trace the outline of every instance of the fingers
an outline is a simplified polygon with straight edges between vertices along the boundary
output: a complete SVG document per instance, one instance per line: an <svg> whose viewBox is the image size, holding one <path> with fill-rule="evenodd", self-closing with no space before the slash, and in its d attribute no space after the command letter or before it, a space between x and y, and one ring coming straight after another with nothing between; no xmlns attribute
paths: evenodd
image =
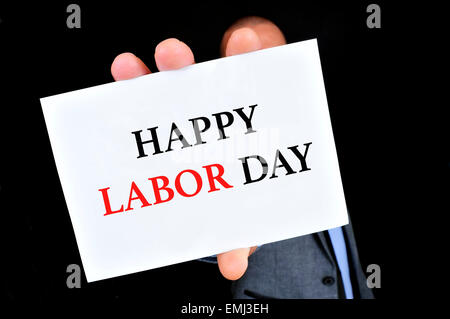
<svg viewBox="0 0 450 319"><path fill-rule="evenodd" d="M155 50L155 61L159 71L173 70L181 68L195 63L193 54L191 50L185 43L173 38L170 38L159 43Z"/></svg>
<svg viewBox="0 0 450 319"><path fill-rule="evenodd" d="M235 22L225 33L222 39L221 46L221 55L226 56L243 53L285 44L286 42L284 35L276 25L267 19L259 17L246 17Z"/></svg>
<svg viewBox="0 0 450 319"><path fill-rule="evenodd" d="M277 26L268 20L260 17L248 17L240 20L233 24L224 34L221 44L221 52L222 56L227 56L244 53L275 46L287 43L283 34ZM171 38L161 42L155 49L155 61L159 71L173 70L187 66L195 63L194 56L190 48L184 43L176 39ZM244 274L248 266L248 257L256 250L256 246L249 248L243 248L220 254L217 257L219 268L223 276L230 280L237 280ZM111 73L116 81L129 79L150 73L149 69L141 60L131 53L124 53L116 57L111 67Z"/></svg>
<svg viewBox="0 0 450 319"><path fill-rule="evenodd" d="M176 39L172 38L163 41L159 43L155 50L155 60L159 71L174 70L195 63L193 54L190 48L184 43ZM151 73L148 67L137 57L131 53L122 53L116 57L111 66L111 74L116 81L129 79Z"/></svg>
<svg viewBox="0 0 450 319"><path fill-rule="evenodd" d="M151 73L146 65L137 57L131 53L122 53L116 57L111 66L111 73L115 81L131 79L140 76Z"/></svg>
<svg viewBox="0 0 450 319"><path fill-rule="evenodd" d="M236 280L240 278L245 272L247 268L248 264L248 257L250 252L250 248L241 248L217 255L218 266L220 271L224 277L230 280Z"/></svg>
<svg viewBox="0 0 450 319"><path fill-rule="evenodd" d="M237 249L217 255L218 266L220 271L225 278L231 280L236 280L240 278L244 274L247 269L248 265L248 258L256 249L256 247L249 248L245 248Z"/></svg>

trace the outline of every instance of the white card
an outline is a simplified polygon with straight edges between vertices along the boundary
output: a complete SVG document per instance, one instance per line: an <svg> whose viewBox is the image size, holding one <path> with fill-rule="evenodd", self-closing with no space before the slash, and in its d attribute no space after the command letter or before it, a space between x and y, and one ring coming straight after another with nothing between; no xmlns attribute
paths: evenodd
<svg viewBox="0 0 450 319"><path fill-rule="evenodd" d="M348 223L346 207L328 109L316 39L196 64L176 71L167 71L44 98L41 102L58 172L73 225L85 272L89 282L196 259L238 248L264 244L338 227ZM171 191L163 188L164 178L158 176L166 176ZM157 135L153 142L143 143L152 139L152 131Z"/></svg>

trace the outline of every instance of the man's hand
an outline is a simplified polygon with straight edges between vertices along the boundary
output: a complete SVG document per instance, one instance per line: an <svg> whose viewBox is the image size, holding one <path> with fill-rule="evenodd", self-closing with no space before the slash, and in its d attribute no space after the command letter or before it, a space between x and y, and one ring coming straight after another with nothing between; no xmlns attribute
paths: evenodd
<svg viewBox="0 0 450 319"><path fill-rule="evenodd" d="M284 44L286 43L284 36L277 26L268 20L260 17L246 17L235 22L225 33L222 39L220 49L222 56L229 56L271 47ZM159 71L173 70L181 68L195 63L193 52L186 44L176 39L172 38L163 41L158 44L155 50L155 61ZM218 265L221 272L224 277L230 280L238 280L245 272L248 265L248 257L255 251L256 247L246 248L237 249L217 255ZM137 57L131 53L122 53L116 57L112 64L111 69L112 76L116 81L129 79L151 73L148 67Z"/></svg>

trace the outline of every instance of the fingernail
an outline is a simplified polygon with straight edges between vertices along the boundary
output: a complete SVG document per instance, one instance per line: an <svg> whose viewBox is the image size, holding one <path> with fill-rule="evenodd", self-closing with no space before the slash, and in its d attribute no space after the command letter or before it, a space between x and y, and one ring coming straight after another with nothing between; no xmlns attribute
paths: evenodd
<svg viewBox="0 0 450 319"><path fill-rule="evenodd" d="M226 55L228 56L232 55L245 53L258 50L262 48L262 44L257 33L253 29L245 27L246 28L241 28L234 31L231 35L228 41L226 51Z"/></svg>

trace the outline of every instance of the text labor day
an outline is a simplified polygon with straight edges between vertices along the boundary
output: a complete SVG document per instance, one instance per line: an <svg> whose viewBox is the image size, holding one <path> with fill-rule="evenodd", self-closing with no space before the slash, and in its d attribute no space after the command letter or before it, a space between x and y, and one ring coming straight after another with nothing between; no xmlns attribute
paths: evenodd
<svg viewBox="0 0 450 319"><path fill-rule="evenodd" d="M281 175L290 175L311 170L307 162L307 155L312 142L307 142L300 145L293 145L284 150L293 153L298 161L290 164L283 155L282 151L278 149L274 150L274 157L273 162L257 154L253 154L236 159L242 163L242 181L235 181L225 180L224 175L226 168L220 163L206 163L200 171L190 168L180 171L172 181L165 175L148 177L149 182L153 189L153 194L147 194L141 190L141 186L131 181L129 194L118 194L110 187L99 188L104 204L105 211L104 215L110 215L171 201L175 196L188 197L194 197L204 188L208 193L233 188L234 183L241 183L245 185L261 181L266 178L274 179ZM183 149L209 143L218 143L222 140L230 138L227 134L227 128L236 125L242 126L243 134L258 134L258 130L254 126L252 121L256 113L265 111L263 107L256 104L245 107L235 108L231 110L212 114L212 119L203 116L187 119L192 125L192 139L187 138L180 130L176 124L172 122L167 145L158 139L158 126L133 131L130 141L135 143L139 160L143 160L147 157L174 151L182 151ZM196 187L194 191L187 192L183 186L183 179L190 175L190 179L194 178ZM207 141L203 140L202 134L214 127L217 131L217 141ZM249 166L249 161L253 161L261 166L261 173L256 176ZM111 207L112 197L115 202L123 202L119 207Z"/></svg>

